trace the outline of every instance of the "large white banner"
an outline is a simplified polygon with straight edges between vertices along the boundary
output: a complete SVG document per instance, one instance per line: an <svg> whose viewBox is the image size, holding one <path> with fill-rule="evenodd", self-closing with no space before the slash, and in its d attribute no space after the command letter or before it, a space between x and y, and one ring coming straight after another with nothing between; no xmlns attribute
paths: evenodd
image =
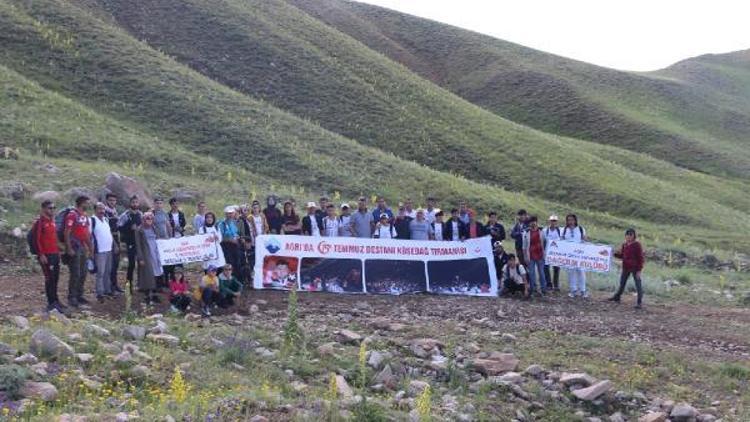
<svg viewBox="0 0 750 422"><path fill-rule="evenodd" d="M202 235L198 235L167 239L157 239L157 245L159 253L160 262L162 266L182 264L193 262L200 262L210 260L215 260L219 256L220 246L214 234L206 234Z"/></svg>
<svg viewBox="0 0 750 422"><path fill-rule="evenodd" d="M580 269L591 272L610 272L612 252L612 247L608 245L574 242L560 240L550 241L546 251L545 264L547 265L575 269Z"/></svg>
<svg viewBox="0 0 750 422"><path fill-rule="evenodd" d="M283 235L263 235L256 239L256 253L254 285L255 289L289 289L294 286L301 291L320 291L338 293L363 293L396 294L423 292L464 295L495 296L497 291L497 281L490 237L468 240L460 242L396 240L390 239L366 239L346 237L318 237Z"/></svg>

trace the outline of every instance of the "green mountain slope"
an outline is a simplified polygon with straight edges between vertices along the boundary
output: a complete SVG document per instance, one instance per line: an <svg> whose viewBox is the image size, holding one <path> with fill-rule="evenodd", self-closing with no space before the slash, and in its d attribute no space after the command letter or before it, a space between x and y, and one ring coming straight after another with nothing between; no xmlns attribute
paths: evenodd
<svg viewBox="0 0 750 422"><path fill-rule="evenodd" d="M681 80L673 80L655 75L615 71L552 55L461 29L365 4L338 0L290 0L293 4L360 41L468 100L509 119L546 131L612 145L647 153L687 168L744 179L750 176L750 150L745 146L750 130L750 109L746 102L716 91L707 92Z"/></svg>
<svg viewBox="0 0 750 422"><path fill-rule="evenodd" d="M724 208L731 205L744 210L747 203L741 189L729 186L726 194L714 194L718 182L668 166L659 173L669 173L667 177L640 174L642 157L574 140L563 140L513 124L481 110L414 76L353 41L281 2L248 3L229 1L220 4L201 2L141 2L137 8L130 3L109 0L97 2L91 9L98 18L112 14L111 24L121 24L137 37L206 75L239 91L263 98L306 118L313 118L328 129L437 169L461 174L481 182L487 181L548 198L597 209L664 222L687 221L685 214L694 212L694 223L700 220L699 214L719 212L737 218L743 215ZM556 151L567 160L565 165L538 165L548 159L548 151ZM708 204L701 210L696 209L695 203L705 202L706 197L729 205ZM536 176L533 180L528 177L528 163L533 163ZM645 189L634 190L624 182L630 179ZM615 164L605 157L617 155L625 166ZM688 185L685 178L696 181Z"/></svg>

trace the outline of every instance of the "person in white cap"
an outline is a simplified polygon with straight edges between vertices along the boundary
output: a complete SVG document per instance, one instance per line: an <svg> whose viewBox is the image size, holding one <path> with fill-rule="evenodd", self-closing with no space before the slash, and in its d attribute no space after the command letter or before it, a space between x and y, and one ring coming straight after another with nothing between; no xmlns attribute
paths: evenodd
<svg viewBox="0 0 750 422"><path fill-rule="evenodd" d="M321 230L323 226L322 220L316 212L317 207L316 202L312 201L307 203L307 207L308 213L302 220L302 229L303 235L308 236L321 237Z"/></svg>
<svg viewBox="0 0 750 422"><path fill-rule="evenodd" d="M390 222L389 215L384 212L379 215L380 218L379 221L376 225L374 233L372 238L387 239L396 239L398 235L397 231Z"/></svg>
<svg viewBox="0 0 750 422"><path fill-rule="evenodd" d="M339 237L353 237L354 235L351 225L351 220L350 207L348 203L342 203L339 218Z"/></svg>
<svg viewBox="0 0 750 422"><path fill-rule="evenodd" d="M558 225L558 216L553 214L548 218L548 226L543 229L546 243L545 247L545 251L547 250L551 242L561 240L562 236L561 231ZM555 266L550 269L550 266L545 264L544 270L546 279L551 285L553 291L558 292L560 291L559 282L560 267Z"/></svg>

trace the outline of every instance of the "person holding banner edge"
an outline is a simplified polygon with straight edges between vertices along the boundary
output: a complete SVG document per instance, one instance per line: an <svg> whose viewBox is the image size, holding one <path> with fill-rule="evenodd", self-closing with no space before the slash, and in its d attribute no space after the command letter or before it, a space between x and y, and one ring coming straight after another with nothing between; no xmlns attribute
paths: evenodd
<svg viewBox="0 0 750 422"><path fill-rule="evenodd" d="M586 276L584 270L579 268L575 269L570 268L566 270L569 282L569 297L574 298L578 295L584 299L589 297L586 287ZM583 243L588 241L586 231L583 227L579 225L577 216L574 214L568 214L566 217L566 225L561 235L562 240L579 243Z"/></svg>

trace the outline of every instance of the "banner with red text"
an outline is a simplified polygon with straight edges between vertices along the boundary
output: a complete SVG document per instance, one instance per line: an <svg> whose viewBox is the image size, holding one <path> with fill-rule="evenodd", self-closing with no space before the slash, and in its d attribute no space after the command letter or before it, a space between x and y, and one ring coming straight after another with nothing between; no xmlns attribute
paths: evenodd
<svg viewBox="0 0 750 422"><path fill-rule="evenodd" d="M490 237L456 242L383 239L366 239L346 237L319 237L284 235L263 235L256 239L256 253L254 287L258 289L278 289L287 290L294 286L299 290L313 292L399 294L425 292L445 294L487 296L497 295L497 281Z"/></svg>
<svg viewBox="0 0 750 422"><path fill-rule="evenodd" d="M219 256L220 246L214 234L205 234L178 238L162 239L157 239L157 246L159 254L160 265L164 266L215 260Z"/></svg>
<svg viewBox="0 0 750 422"><path fill-rule="evenodd" d="M610 272L612 252L612 247L608 245L574 242L558 240L550 241L546 251L545 264L551 266L556 266L565 268L578 269L591 272Z"/></svg>

